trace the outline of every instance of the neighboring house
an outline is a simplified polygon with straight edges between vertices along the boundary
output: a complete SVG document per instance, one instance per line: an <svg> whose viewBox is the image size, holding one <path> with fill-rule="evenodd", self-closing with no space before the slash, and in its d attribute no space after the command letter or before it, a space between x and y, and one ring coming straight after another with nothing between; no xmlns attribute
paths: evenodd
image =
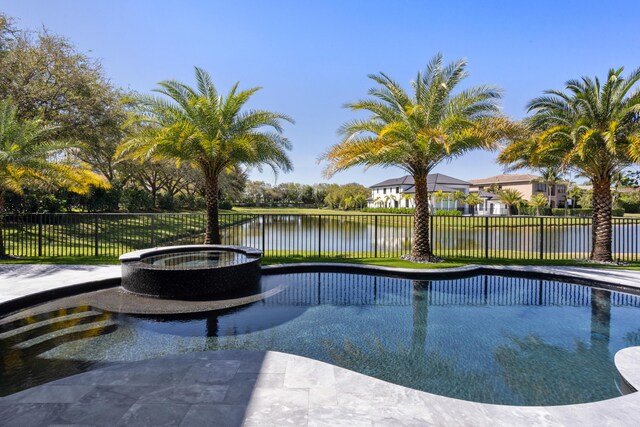
<svg viewBox="0 0 640 427"><path fill-rule="evenodd" d="M395 208L414 207L415 189L414 181L412 176L409 175L398 178L390 179L376 184L370 187L372 191L372 195L367 201L369 207L382 207ZM469 193L470 182L465 181L442 174L428 174L427 181L428 192L431 194L430 207L434 210L442 209L449 210L460 210L464 213L468 213L468 206L461 202L454 201L449 197L442 200L438 200L434 193L440 191L446 196L459 191L466 195Z"/></svg>
<svg viewBox="0 0 640 427"><path fill-rule="evenodd" d="M497 194L482 190L471 190L470 193L477 193L485 202L475 207L475 215L479 216L498 215L509 215L509 210L507 205L501 203Z"/></svg>
<svg viewBox="0 0 640 427"><path fill-rule="evenodd" d="M561 208L565 207L567 185L563 183L553 184L549 185L541 181L541 177L530 174L503 174L487 178L470 180L471 186L469 191L487 191L491 188L494 192L505 189L514 189L520 192L525 200L529 201L534 194L541 193L547 197L551 208Z"/></svg>

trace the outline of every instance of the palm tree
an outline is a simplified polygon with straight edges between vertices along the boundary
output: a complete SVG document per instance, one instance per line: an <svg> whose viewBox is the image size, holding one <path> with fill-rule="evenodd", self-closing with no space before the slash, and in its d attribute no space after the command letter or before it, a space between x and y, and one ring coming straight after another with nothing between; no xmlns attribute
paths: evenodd
<svg viewBox="0 0 640 427"><path fill-rule="evenodd" d="M131 122L143 129L120 146L117 154L132 158L142 159L147 157L175 159L178 163L185 160L203 172L207 211L207 223L204 244L220 243L218 216L219 177L226 170L233 169L240 165L255 166L269 165L276 173L278 169L286 171L292 170L292 165L286 153L291 147L290 142L282 135L282 121L294 123L288 116L264 110L242 110L246 103L261 88L254 88L238 91L239 82L235 84L225 97L219 94L207 72L197 67L195 73L197 88L192 88L180 82L169 80L161 82L155 92L168 97L142 96L137 100L137 113Z"/></svg>
<svg viewBox="0 0 640 427"><path fill-rule="evenodd" d="M465 200L466 196L464 192L460 191L455 191L451 196L451 200L455 201L454 202L454 210L457 210L458 206L458 202L462 202Z"/></svg>
<svg viewBox="0 0 640 427"><path fill-rule="evenodd" d="M0 258L7 258L3 232L3 212L4 194L8 191L21 195L25 187L40 186L47 188L66 188L75 193L86 194L91 186L107 188L108 184L105 178L94 173L84 164L75 160L72 152L79 144L66 141L58 141L50 138L57 127L43 124L41 120L20 120L17 116L17 108L10 99L0 100Z"/></svg>
<svg viewBox="0 0 640 427"><path fill-rule="evenodd" d="M548 206L549 202L547 198L544 194L540 193L537 193L530 198L529 205L534 208L535 208L536 212L536 216L540 216L540 208Z"/></svg>
<svg viewBox="0 0 640 427"><path fill-rule="evenodd" d="M604 262L611 261L612 224L611 217L612 202L611 183L614 175L640 160L640 89L634 87L640 78L640 69L633 71L626 77L622 76L623 68L617 70L611 69L603 85L598 78L583 77L579 80L569 80L566 84L566 91L548 90L545 95L531 101L527 109L534 114L526 120L533 134L529 137L515 140L499 155L499 161L514 168L527 167L537 168L558 165L564 169L573 169L590 179L593 186L592 250L591 259Z"/></svg>
<svg viewBox="0 0 640 427"><path fill-rule="evenodd" d="M453 94L454 90L467 75L465 59L443 66L442 55L438 54L429 63L425 71L418 73L416 80L412 82L412 93L408 94L397 82L384 73L368 76L378 85L369 91L370 98L346 105L353 111L369 111L370 117L346 122L339 130L344 137L342 142L332 147L321 157L330 163L325 172L327 177L354 166L364 166L401 167L413 177L415 185L415 225L411 258L416 261L439 261L432 254L429 232L429 200L426 176L442 161L454 159L474 149L491 149L516 130L517 126L501 115L498 102L502 95L499 89L487 86L478 86Z"/></svg>
<svg viewBox="0 0 640 427"><path fill-rule="evenodd" d="M475 208L479 205L483 204L484 203L484 199L480 197L478 193L471 193L467 195L463 202L470 206L471 210L472 216L475 216Z"/></svg>
<svg viewBox="0 0 640 427"><path fill-rule="evenodd" d="M541 176L539 181L546 185L546 194L548 199L552 194L552 190L554 186L563 181L562 176L561 169L556 165L548 167L545 167L540 170Z"/></svg>
<svg viewBox="0 0 640 427"><path fill-rule="evenodd" d="M522 201L523 197L522 195L517 189L508 188L503 190L498 194L500 202L506 205L508 209L508 215L511 215L512 206L518 205Z"/></svg>
<svg viewBox="0 0 640 427"><path fill-rule="evenodd" d="M412 194L408 193L403 193L402 198L404 201L405 199L405 207L407 207L408 208L410 204L409 202L414 199L414 196Z"/></svg>

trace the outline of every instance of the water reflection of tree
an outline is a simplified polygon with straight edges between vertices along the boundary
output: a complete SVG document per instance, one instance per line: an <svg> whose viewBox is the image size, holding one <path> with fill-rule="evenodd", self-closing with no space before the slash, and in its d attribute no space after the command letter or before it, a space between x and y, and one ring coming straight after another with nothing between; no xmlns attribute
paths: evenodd
<svg viewBox="0 0 640 427"><path fill-rule="evenodd" d="M490 401L491 396L498 396L498 390L489 375L466 371L458 367L456 359L436 351L430 351L428 347L428 329L429 289L431 281L416 281L412 282L413 286L412 311L412 327L410 345L401 344L403 337L399 336L396 343L383 343L374 332L357 342L349 340L339 344L331 340L324 340L322 343L333 364L397 384L442 395L477 401Z"/></svg>
<svg viewBox="0 0 640 427"><path fill-rule="evenodd" d="M617 374L609 353L611 309L610 292L592 288L591 296L590 342L576 341L574 350L547 343L539 336L529 335L523 338L511 337L512 345L497 347L495 355L496 361L501 365L504 382L528 404L533 405L566 404L592 401L615 396L617 392L614 380ZM592 384L600 384L594 388Z"/></svg>

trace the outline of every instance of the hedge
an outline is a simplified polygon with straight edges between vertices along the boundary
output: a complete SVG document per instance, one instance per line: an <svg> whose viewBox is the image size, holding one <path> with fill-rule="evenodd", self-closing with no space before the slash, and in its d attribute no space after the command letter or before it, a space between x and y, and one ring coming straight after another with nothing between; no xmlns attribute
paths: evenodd
<svg viewBox="0 0 640 427"><path fill-rule="evenodd" d="M553 216L579 216L583 217L592 216L594 210L589 208L573 209L555 208L551 210ZM612 211L612 216L617 217L623 217L625 212L625 208L613 208Z"/></svg>
<svg viewBox="0 0 640 427"><path fill-rule="evenodd" d="M461 216L462 214L463 213L457 210L436 210L435 212L435 216Z"/></svg>

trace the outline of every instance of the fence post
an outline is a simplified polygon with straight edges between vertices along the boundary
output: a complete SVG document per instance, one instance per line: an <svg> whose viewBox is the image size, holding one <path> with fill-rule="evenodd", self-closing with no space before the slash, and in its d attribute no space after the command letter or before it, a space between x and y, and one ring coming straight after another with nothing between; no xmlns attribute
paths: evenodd
<svg viewBox="0 0 640 427"><path fill-rule="evenodd" d="M263 255L265 253L266 245L266 237L265 233L266 227L266 219L264 214L262 214L261 217L261 239Z"/></svg>
<svg viewBox="0 0 640 427"><path fill-rule="evenodd" d="M429 239L432 251L435 255L435 251L434 230L434 215L430 213L428 219L428 223L430 236ZM414 229L415 227L415 222L414 224Z"/></svg>
<svg viewBox="0 0 640 427"><path fill-rule="evenodd" d="M544 217L540 217L540 242L539 253L540 259L544 259Z"/></svg>
<svg viewBox="0 0 640 427"><path fill-rule="evenodd" d="M99 234L99 228L98 230L99 225L98 218L98 214L94 214L94 254L97 258L99 255L99 242L98 238Z"/></svg>
<svg viewBox="0 0 640 427"><path fill-rule="evenodd" d="M155 215L151 213L150 235L150 245L151 247L155 247Z"/></svg>
<svg viewBox="0 0 640 427"><path fill-rule="evenodd" d="M484 246L485 258L489 259L489 216L485 216L484 238Z"/></svg>
<svg viewBox="0 0 640 427"><path fill-rule="evenodd" d="M322 215L319 215L318 218L318 257L321 257L321 241L322 221Z"/></svg>
<svg viewBox="0 0 640 427"><path fill-rule="evenodd" d="M42 214L38 214L38 256L42 258L43 240L43 216Z"/></svg>
<svg viewBox="0 0 640 427"><path fill-rule="evenodd" d="M374 224L374 257L377 258L378 256L378 215L375 215Z"/></svg>

